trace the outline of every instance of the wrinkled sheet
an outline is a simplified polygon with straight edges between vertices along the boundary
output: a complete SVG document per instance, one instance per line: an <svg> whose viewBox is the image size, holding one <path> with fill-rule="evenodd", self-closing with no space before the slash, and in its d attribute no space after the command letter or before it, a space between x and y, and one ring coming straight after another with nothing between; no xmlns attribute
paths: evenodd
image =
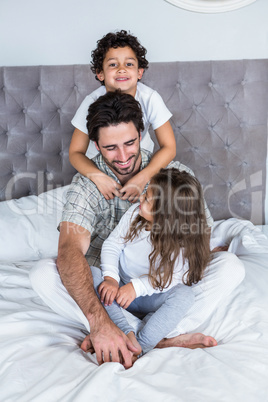
<svg viewBox="0 0 268 402"><path fill-rule="evenodd" d="M31 288L28 275L33 262L11 263L0 263L0 401L27 401L50 402L58 401L127 402L131 401L182 402L263 402L268 400L268 239L249 222L230 219L226 221L216 222L213 234L215 245L229 243L232 251L236 252L245 265L246 277L239 287L219 306L215 307L213 315L195 330L216 337L219 346L212 348L191 350L182 348L155 349L139 359L130 370L126 370L118 363L108 363L98 366L94 355L84 353L78 346L86 334L47 308Z"/></svg>

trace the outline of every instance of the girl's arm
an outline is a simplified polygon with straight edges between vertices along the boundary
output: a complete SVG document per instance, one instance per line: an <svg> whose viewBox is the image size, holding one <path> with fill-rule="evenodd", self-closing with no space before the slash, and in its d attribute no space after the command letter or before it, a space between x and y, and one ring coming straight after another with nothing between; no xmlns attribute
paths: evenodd
<svg viewBox="0 0 268 402"><path fill-rule="evenodd" d="M98 290L102 304L103 302L105 306L112 304L116 296L118 291L120 278L119 273L119 260L121 252L124 246L122 241L118 237L118 233L114 233L115 229L105 241L104 241L101 252L101 265L102 275L104 279L102 283L99 285Z"/></svg>
<svg viewBox="0 0 268 402"><path fill-rule="evenodd" d="M112 178L107 175L98 169L92 160L91 160L85 155L89 144L89 139L88 135L78 129L75 129L72 138L69 150L69 160L72 165L79 173L88 178L95 183L101 193L104 195L105 199L111 199L115 196L121 196L118 190L122 186Z"/></svg>
<svg viewBox="0 0 268 402"><path fill-rule="evenodd" d="M129 227L130 221L129 209L123 216L115 228L108 237L103 243L101 253L101 268L103 277L110 277L114 279L118 282L120 281L119 270L119 262L120 256L122 252L126 245L124 238L126 234Z"/></svg>
<svg viewBox="0 0 268 402"><path fill-rule="evenodd" d="M130 207L124 214L120 220L118 224L103 243L101 251L101 268L103 276L108 276L113 278L119 282L120 279L119 274L119 262L120 256L122 252L127 245L124 239L129 229L132 219L134 219L138 213L138 204L137 204Z"/></svg>
<svg viewBox="0 0 268 402"><path fill-rule="evenodd" d="M130 223L134 206L123 215L123 216L116 227L109 236L104 242L102 246L101 255L101 267L102 273L104 280L100 285L98 289L100 296L102 302L106 305L111 305L116 297L118 291L120 278L119 273L119 261L121 253L126 245L124 238L128 230Z"/></svg>
<svg viewBox="0 0 268 402"><path fill-rule="evenodd" d="M170 284L162 290L153 288L150 281L148 276L144 276L137 278L130 279L134 289L137 297L151 295L155 293L160 293L165 292L169 290L178 284L183 284L183 275L188 269L188 264L187 260L183 265L183 257L181 252L176 261L174 268L173 276Z"/></svg>
<svg viewBox="0 0 268 402"><path fill-rule="evenodd" d="M141 173L145 171L147 175L151 177L158 172L161 168L165 168L174 158L176 155L176 142L173 130L171 125L169 121L168 121L154 131L160 148L152 157L151 161L148 165Z"/></svg>
<svg viewBox="0 0 268 402"><path fill-rule="evenodd" d="M176 143L174 134L171 125L169 121L168 121L154 131L157 138L160 149L153 155L151 160L147 167L146 167L127 182L124 186L120 191L121 194L126 193L121 197L123 200L128 199L134 202L136 202L140 195L143 191L145 186L150 180L152 176L158 172L161 168L165 168L173 159L176 155Z"/></svg>

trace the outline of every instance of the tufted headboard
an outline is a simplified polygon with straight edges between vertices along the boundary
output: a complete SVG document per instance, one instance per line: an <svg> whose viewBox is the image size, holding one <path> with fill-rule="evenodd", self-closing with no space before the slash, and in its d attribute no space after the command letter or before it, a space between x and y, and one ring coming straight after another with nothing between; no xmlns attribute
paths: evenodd
<svg viewBox="0 0 268 402"><path fill-rule="evenodd" d="M268 82L268 60L239 60L235 61L216 61L151 63L143 78L143 82L159 92L173 114L171 122L175 133L177 144L177 159L192 168L203 185L206 199L214 219L224 219L232 216L250 220L255 223L264 223L265 213L267 140ZM75 171L71 166L68 159L68 150L73 129L70 122L76 110L86 95L99 86L87 65L60 66L1 67L0 72L0 200L15 198L35 194L70 183Z"/></svg>

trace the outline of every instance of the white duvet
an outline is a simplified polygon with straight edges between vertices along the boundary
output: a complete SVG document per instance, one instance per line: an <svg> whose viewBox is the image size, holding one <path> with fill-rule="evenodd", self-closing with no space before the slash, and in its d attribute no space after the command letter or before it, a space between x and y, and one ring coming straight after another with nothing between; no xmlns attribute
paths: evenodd
<svg viewBox="0 0 268 402"><path fill-rule="evenodd" d="M232 219L226 221L216 222L214 230L215 244L228 242L244 263L246 271L246 277L240 286L214 310L213 315L195 330L216 337L219 346L212 348L191 350L182 348L155 349L138 360L131 369L126 370L118 363L108 363L98 366L94 355L84 353L79 346L85 335L82 331L59 316L46 306L31 288L28 274L34 262L0 263L0 401L24 402L33 401L43 402L66 401L141 402L145 401L166 402L263 402L268 401L268 239L249 222ZM46 257L46 249L41 254Z"/></svg>

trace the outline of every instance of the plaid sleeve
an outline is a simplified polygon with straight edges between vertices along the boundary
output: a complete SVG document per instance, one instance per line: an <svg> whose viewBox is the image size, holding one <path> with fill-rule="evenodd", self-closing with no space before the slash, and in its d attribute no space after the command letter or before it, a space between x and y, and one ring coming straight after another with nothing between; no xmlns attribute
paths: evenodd
<svg viewBox="0 0 268 402"><path fill-rule="evenodd" d="M84 228L91 233L95 232L94 231L96 226L98 213L100 208L100 200L99 193L94 183L88 179L78 174L74 178L70 187L68 191L65 204L63 210L61 221L62 223L64 221L74 223Z"/></svg>

